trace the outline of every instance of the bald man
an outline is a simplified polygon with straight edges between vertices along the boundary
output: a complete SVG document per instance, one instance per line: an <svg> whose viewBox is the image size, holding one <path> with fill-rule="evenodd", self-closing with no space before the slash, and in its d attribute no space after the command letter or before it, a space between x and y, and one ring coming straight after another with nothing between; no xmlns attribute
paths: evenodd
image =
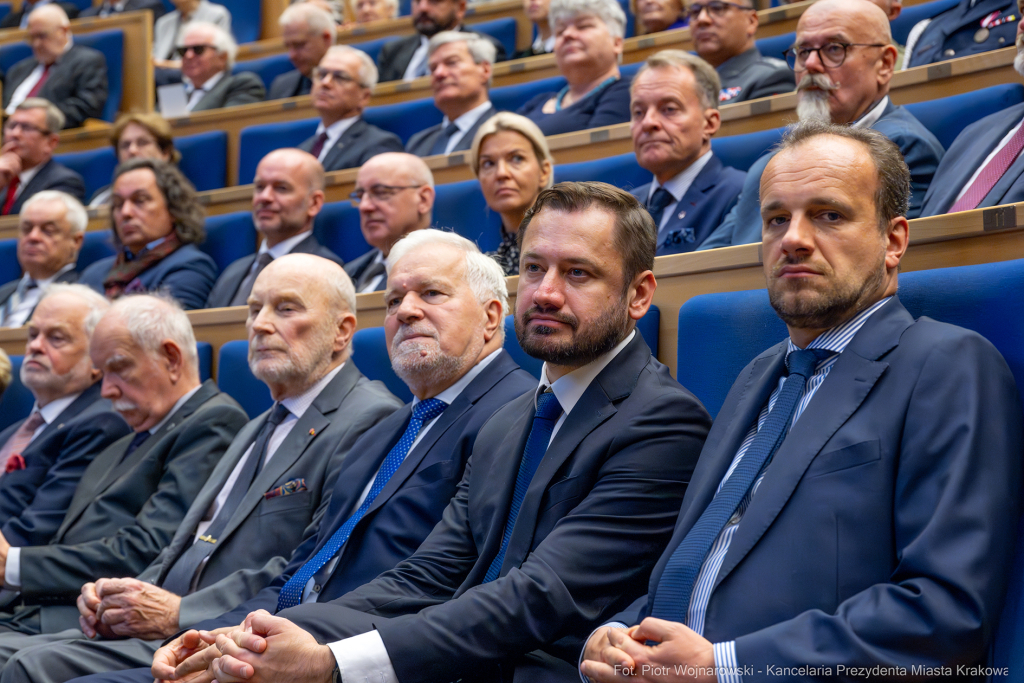
<svg viewBox="0 0 1024 683"><path fill-rule="evenodd" d="M805 11L797 25L795 47L787 54L797 79L797 114L800 121L816 120L859 128L872 128L884 134L898 145L911 172L911 198L907 218L920 217L925 195L944 152L942 145L909 111L892 103L888 95L897 55L892 42L888 16L876 3L869 0L819 0ZM699 246L700 250L761 241L762 223L758 198L761 176L774 152L769 152L752 165L737 203L720 226ZM827 45L837 46L823 59L821 48Z"/></svg>
<svg viewBox="0 0 1024 683"><path fill-rule="evenodd" d="M373 157L360 168L357 176L353 202L359 208L361 230L366 241L374 248L346 265L346 270L352 278L359 293L382 290L386 283L387 258L391 248L402 236L414 231L430 227L435 194L433 176L428 166L417 156L406 153L384 153Z"/></svg>
<svg viewBox="0 0 1024 683"><path fill-rule="evenodd" d="M309 153L292 147L271 152L259 162L255 178L252 201L252 215L254 227L263 239L257 254L246 256L230 264L219 277L206 302L206 308L245 305L254 282L259 274L272 260L291 253L313 254L343 265L342 260L329 249L321 245L313 234L314 221L324 204L324 171L319 162Z"/></svg>

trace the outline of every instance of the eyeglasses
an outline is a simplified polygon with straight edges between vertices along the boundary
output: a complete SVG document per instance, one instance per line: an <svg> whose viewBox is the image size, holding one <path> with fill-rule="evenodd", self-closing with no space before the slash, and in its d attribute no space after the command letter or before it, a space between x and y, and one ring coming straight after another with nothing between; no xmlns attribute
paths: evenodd
<svg viewBox="0 0 1024 683"><path fill-rule="evenodd" d="M30 123L11 120L9 120L4 123L3 128L4 132L12 132L19 129L26 133L38 133L44 136L52 134L50 130L40 127Z"/></svg>
<svg viewBox="0 0 1024 683"><path fill-rule="evenodd" d="M351 201L355 206L361 203L365 195L369 195L374 202L389 202L399 191L407 189L416 189L424 185L395 186L376 184L366 189L362 188L358 188L349 195Z"/></svg>
<svg viewBox="0 0 1024 683"><path fill-rule="evenodd" d="M693 3L686 9L686 13L692 22L698 18L702 11L706 10L712 18L721 18L731 8L747 11L754 11L754 8L730 2L726 2L718 0L713 0L712 2L704 3Z"/></svg>
<svg viewBox="0 0 1024 683"><path fill-rule="evenodd" d="M184 58L191 49L195 56L202 56L207 49L214 50L214 45L202 45L187 46L183 46L176 48L176 54L180 57Z"/></svg>
<svg viewBox="0 0 1024 683"><path fill-rule="evenodd" d="M843 65L850 47L886 47L886 44L857 44L834 42L830 42L818 48L800 47L792 47L783 53L790 68L794 70L804 70L808 59L812 53L817 53L819 61L827 68L836 68Z"/></svg>
<svg viewBox="0 0 1024 683"><path fill-rule="evenodd" d="M327 77L337 83L356 83L361 86L366 87L355 78L346 72L338 70L333 70L323 69L319 67L314 67L312 74L312 80L316 81L320 81Z"/></svg>

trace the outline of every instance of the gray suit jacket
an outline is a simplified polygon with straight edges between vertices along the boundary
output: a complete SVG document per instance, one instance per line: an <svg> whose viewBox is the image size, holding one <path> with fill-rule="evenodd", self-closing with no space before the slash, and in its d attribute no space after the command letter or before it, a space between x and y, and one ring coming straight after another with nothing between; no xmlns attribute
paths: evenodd
<svg viewBox="0 0 1024 683"><path fill-rule="evenodd" d="M4 305L16 290L21 279L21 277L0 285L0 308ZM56 283L73 283L77 282L79 275L78 269L72 269L57 276L54 281ZM28 317L31 318L31 312Z"/></svg>
<svg viewBox="0 0 1024 683"><path fill-rule="evenodd" d="M311 80L296 69L279 75L271 82L266 99L271 100L310 94L311 90Z"/></svg>
<svg viewBox="0 0 1024 683"><path fill-rule="evenodd" d="M329 500L331 489L352 444L368 429L403 405L381 382L368 380L350 360L319 394L254 481L220 537L199 576L197 590L181 599L179 622L182 628L227 611L253 596L279 574L305 533L314 533ZM168 548L137 578L160 586L173 565L192 544L197 526L266 420L269 411L246 424L229 447L183 520ZM283 487L290 482L295 490L289 493Z"/></svg>
<svg viewBox="0 0 1024 683"><path fill-rule="evenodd" d="M65 128L79 127L88 118L100 118L108 96L107 64L104 55L97 50L75 43L67 52L58 57L51 68L49 76L37 96L52 101L66 116ZM3 94L3 108L7 107L15 90L40 63L31 56L13 65L5 76Z"/></svg>
<svg viewBox="0 0 1024 683"><path fill-rule="evenodd" d="M403 152L404 148L398 136L368 123L360 117L340 136L337 142L327 153L322 162L325 172L360 166L373 156L385 152ZM316 135L300 143L298 147L307 152L312 149Z"/></svg>
<svg viewBox="0 0 1024 683"><path fill-rule="evenodd" d="M262 101L265 95L265 89L262 82L257 75L249 72L242 72L235 75L226 74L211 90L204 95L192 110L194 112L235 106Z"/></svg>
<svg viewBox="0 0 1024 683"><path fill-rule="evenodd" d="M428 128L413 135L409 140L406 146L406 152L422 157L429 156L434 145L443 132L443 123ZM452 150L452 152L469 150L478 130L483 123L497 113L497 109L491 106L462 137Z"/></svg>
<svg viewBox="0 0 1024 683"><path fill-rule="evenodd" d="M777 58L763 56L755 47L727 60L716 69L721 81L720 104L730 104L793 91L795 87L794 75L785 62Z"/></svg>

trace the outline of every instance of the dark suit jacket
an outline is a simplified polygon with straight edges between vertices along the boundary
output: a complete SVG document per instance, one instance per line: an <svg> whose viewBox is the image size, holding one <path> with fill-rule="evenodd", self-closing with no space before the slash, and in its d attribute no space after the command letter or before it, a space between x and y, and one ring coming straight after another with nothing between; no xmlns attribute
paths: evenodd
<svg viewBox="0 0 1024 683"><path fill-rule="evenodd" d="M19 214L24 203L31 196L44 190L59 190L67 193L84 202L85 187L83 179L78 173L52 159L47 161L24 187L12 205L10 215L15 215ZM8 188L4 188L0 193L3 198L2 202L6 202Z"/></svg>
<svg viewBox="0 0 1024 683"><path fill-rule="evenodd" d="M202 308L216 279L217 267L213 259L201 251L194 244L186 244L140 274L133 283L137 281L144 291L165 290L180 302L185 309L195 309ZM80 282L91 287L100 293L104 293L103 282L117 259L114 255L95 262L86 268L80 278Z"/></svg>
<svg viewBox="0 0 1024 683"><path fill-rule="evenodd" d="M212 89L203 96L191 111L195 112L235 106L262 101L265 96L265 88L259 77L253 73L244 71L234 75L226 74Z"/></svg>
<svg viewBox="0 0 1024 683"><path fill-rule="evenodd" d="M1022 426L1021 406L1011 373L995 347L974 332L922 318L916 322L895 298L872 316L841 355L825 381L777 451L730 544L708 604L704 636L713 642L736 640L737 665L754 665L744 680L771 680L765 665L931 665L973 662L982 659L1001 612L1020 505ZM711 500L740 444L780 377L786 349L785 341L758 356L739 374L715 422L684 500L674 538L652 574L650 588L654 591L669 556ZM645 610L619 615L629 623L644 616Z"/></svg>
<svg viewBox="0 0 1024 683"><path fill-rule="evenodd" d="M547 114L542 111L544 104L558 93L551 92L539 94L530 100L516 112L533 120L545 135L554 135L626 122L630 120L630 78L621 78L595 95L591 95L558 112Z"/></svg>
<svg viewBox="0 0 1024 683"><path fill-rule="evenodd" d="M694 251L712 233L735 203L743 186L746 174L733 168L724 166L713 153L709 160L694 179L686 193L675 207L664 229L659 231L657 256ZM647 205L651 182L630 191L642 204Z"/></svg>
<svg viewBox="0 0 1024 683"><path fill-rule="evenodd" d="M256 255L252 254L236 260L227 267L217 280L205 304L205 308L216 308L229 306L243 280L248 274ZM308 237L297 244L289 253L298 253L313 254L326 258L344 266L343 261L331 251L321 245L311 232Z"/></svg>
<svg viewBox="0 0 1024 683"><path fill-rule="evenodd" d="M920 217L926 193L944 152L940 142L912 114L902 107L893 105L890 100L881 117L870 127L884 134L898 145L911 174L911 197L907 219ZM769 152L756 161L749 170L741 193L735 205L721 224L700 247L699 250L742 244L760 242L762 225L759 204L760 182L763 171L775 153Z"/></svg>
<svg viewBox="0 0 1024 683"><path fill-rule="evenodd" d="M59 528L85 470L96 455L131 431L120 415L112 411L109 401L100 398L100 382L88 388L43 429L22 454L25 460L25 468L6 473L0 479L0 530L11 545L19 547L46 544ZM4 443L24 421L20 421L0 434L0 444Z"/></svg>
<svg viewBox="0 0 1024 683"><path fill-rule="evenodd" d="M608 616L629 604L643 587L672 530L678 511L672 507L682 497L710 423L706 411L651 354L639 333L587 388L554 437L527 490L497 580L481 584L500 547L522 454L535 412L535 392L529 392L500 409L480 431L467 472L442 519L413 556L371 582L330 603L305 604L280 612L324 643L377 628L402 683L449 681L464 677L485 680L509 678L516 659L540 647L551 647L574 665L583 639Z"/></svg>
<svg viewBox="0 0 1024 683"><path fill-rule="evenodd" d="M795 87L794 73L784 61L777 58L763 56L755 47L724 62L716 69L721 81L720 104L730 104L793 91Z"/></svg>
<svg viewBox="0 0 1024 683"><path fill-rule="evenodd" d="M386 43L381 49L377 61L379 73L379 82L383 82L403 79L406 70L420 44L420 33L415 33L412 35ZM507 57L504 45L494 37L486 34L479 34L491 42L496 48L496 62L505 61ZM460 31L473 32L472 28L468 28L464 25L460 25L456 30Z"/></svg>
<svg viewBox="0 0 1024 683"><path fill-rule="evenodd" d="M223 613L256 594L283 570L289 556L306 534L314 534L327 505L338 471L346 462L353 444L364 432L401 407L401 401L394 397L381 382L367 380L353 362L347 362L301 417L249 489L218 541L199 575L197 590L181 599L179 622L183 628L200 620ZM168 548L138 578L160 585L183 552L192 546L197 526L266 420L269 410L244 426L222 457L185 516ZM266 498L265 494L300 479L305 485L294 493Z"/></svg>
<svg viewBox="0 0 1024 683"><path fill-rule="evenodd" d="M947 213L954 203L958 195L988 156L1008 132L1024 118L1024 104L1019 104L1008 109L994 113L968 126L958 135L940 162L925 197L921 217ZM1018 156L1001 178L983 199L978 208L988 207L1024 201L1024 156Z"/></svg>
<svg viewBox="0 0 1024 683"><path fill-rule="evenodd" d="M108 91L107 66L105 58L100 51L75 43L67 52L58 57L51 69L49 76L37 95L55 104L66 116L65 128L79 128L87 118L99 118L107 101ZM3 95L3 108L7 107L15 90L39 64L34 57L28 57L12 66L5 75Z"/></svg>
<svg viewBox="0 0 1024 683"><path fill-rule="evenodd" d="M368 123L360 117L340 137L334 147L329 150L323 161L324 171L331 171L360 166L373 156L385 152L405 152L399 137ZM300 143L299 148L308 152L312 149L316 135Z"/></svg>
<svg viewBox="0 0 1024 683"><path fill-rule="evenodd" d="M0 286L0 307L2 307L16 290L21 279L20 277ZM74 283L78 281L79 273L76 269L72 269L57 276L54 281L56 283ZM0 433L0 445L5 440L2 433ZM31 312L28 317L31 318Z"/></svg>
<svg viewBox="0 0 1024 683"><path fill-rule="evenodd" d="M972 9L970 0L961 0L959 5L937 16L931 20L911 49L912 53L907 55L907 67L914 67L985 52L1014 45L1020 15L1015 0L979 0ZM974 39L981 27L980 22L991 13L998 13L995 20L1004 22L989 30L984 40L978 42Z"/></svg>
<svg viewBox="0 0 1024 683"><path fill-rule="evenodd" d="M358 283L363 273L371 264L375 259L380 250L374 248L355 259L345 264L344 269L356 286L356 291L359 291ZM384 289L387 280L381 282L378 290Z"/></svg>
<svg viewBox="0 0 1024 683"><path fill-rule="evenodd" d="M279 75L274 79L270 86L266 99L271 100L310 94L312 84L311 80L296 69Z"/></svg>
<svg viewBox="0 0 1024 683"><path fill-rule="evenodd" d="M77 625L75 601L83 583L103 577L134 575L146 567L171 540L183 518L217 462L248 418L237 403L208 380L162 427L139 446L126 460L124 456L133 435L125 436L98 454L84 473L59 529L47 544L21 548L21 599L27 604L42 604L42 632L61 630Z"/></svg>
<svg viewBox="0 0 1024 683"><path fill-rule="evenodd" d="M21 20L25 12L28 8L24 8L20 10L11 12L0 21L0 29L20 27ZM70 20L81 16L79 8L76 4L68 2L56 2L63 9L64 9Z"/></svg>
<svg viewBox="0 0 1024 683"><path fill-rule="evenodd" d="M429 156L436 141L443 134L444 124L438 124L413 135L406 145L405 151L422 157ZM498 112L492 105L463 136L451 151L462 151L469 150L476 134L482 124Z"/></svg>
<svg viewBox="0 0 1024 683"><path fill-rule="evenodd" d="M166 8L161 0L127 0L123 12L147 10L152 13L154 21L166 12ZM96 5L80 11L79 18L99 16L101 5ZM113 14L118 14L118 11Z"/></svg>

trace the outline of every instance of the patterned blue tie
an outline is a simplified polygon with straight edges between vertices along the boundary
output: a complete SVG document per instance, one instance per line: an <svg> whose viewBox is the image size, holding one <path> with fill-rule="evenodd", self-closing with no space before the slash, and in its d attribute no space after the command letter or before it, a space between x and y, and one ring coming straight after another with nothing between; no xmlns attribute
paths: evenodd
<svg viewBox="0 0 1024 683"><path fill-rule="evenodd" d="M561 406L552 392L541 393L537 400L537 409L518 472L507 522L504 531L500 547L482 582L487 583L498 578L517 517L528 487L548 447L554 426L562 412Z"/></svg>
<svg viewBox="0 0 1024 683"><path fill-rule="evenodd" d="M333 535L318 553L308 561L292 576L281 590L277 606L278 611L300 604L305 586L312 577L337 554L349 537L351 533L391 477L403 462L424 424L440 415L448 405L443 401L433 397L417 403L413 410L409 423L402 437L385 458L363 503Z"/></svg>
<svg viewBox="0 0 1024 683"><path fill-rule="evenodd" d="M763 425L738 464L694 525L676 548L666 565L655 592L650 597L648 612L653 617L684 623L693 587L702 565L711 547L756 480L757 476L782 443L808 379L812 374L818 362L835 353L822 349L810 349L793 351L787 359L789 375Z"/></svg>

